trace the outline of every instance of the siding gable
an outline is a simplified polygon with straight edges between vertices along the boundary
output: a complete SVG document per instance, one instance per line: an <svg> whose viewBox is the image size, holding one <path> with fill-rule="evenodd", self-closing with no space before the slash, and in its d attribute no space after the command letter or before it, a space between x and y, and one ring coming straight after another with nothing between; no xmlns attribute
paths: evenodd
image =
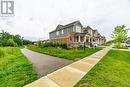
<svg viewBox="0 0 130 87"><path fill-rule="evenodd" d="M55 30L49 33L49 38L52 39L59 38L63 37L68 36L69 33L72 32L76 32L76 26L80 29L81 29L80 31L82 32L82 27L81 23L79 21L75 21L75 22L69 24L62 26L64 25L58 25ZM57 35L57 32L59 32L59 35ZM63 34L60 32L63 31Z"/></svg>

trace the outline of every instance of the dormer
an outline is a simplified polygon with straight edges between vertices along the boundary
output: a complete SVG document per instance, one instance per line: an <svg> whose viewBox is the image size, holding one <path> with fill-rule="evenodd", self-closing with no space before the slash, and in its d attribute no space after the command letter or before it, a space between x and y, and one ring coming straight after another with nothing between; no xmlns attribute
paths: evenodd
<svg viewBox="0 0 130 87"><path fill-rule="evenodd" d="M82 28L83 27L81 23L78 21L76 21L73 28L73 31L79 33L83 33Z"/></svg>
<svg viewBox="0 0 130 87"><path fill-rule="evenodd" d="M83 32L90 35L91 36L93 36L93 30L90 26L86 26L88 27L83 28Z"/></svg>

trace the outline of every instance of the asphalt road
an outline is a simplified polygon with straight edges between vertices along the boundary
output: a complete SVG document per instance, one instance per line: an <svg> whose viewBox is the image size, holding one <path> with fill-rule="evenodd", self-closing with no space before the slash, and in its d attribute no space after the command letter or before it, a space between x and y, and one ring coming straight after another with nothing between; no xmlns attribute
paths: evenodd
<svg viewBox="0 0 130 87"><path fill-rule="evenodd" d="M22 53L31 61L34 67L34 68L36 71L39 77L41 77L50 73L54 71L67 65L72 63L74 61L59 58L50 56L48 55L43 54L29 50L25 48L20 50L22 51Z"/></svg>

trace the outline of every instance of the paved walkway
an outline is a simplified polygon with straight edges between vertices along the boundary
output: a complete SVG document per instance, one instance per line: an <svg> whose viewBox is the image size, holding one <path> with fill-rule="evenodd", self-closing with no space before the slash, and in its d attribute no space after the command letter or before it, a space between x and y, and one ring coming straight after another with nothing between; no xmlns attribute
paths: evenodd
<svg viewBox="0 0 130 87"><path fill-rule="evenodd" d="M102 57L106 55L107 53L111 48L112 47L108 47L104 48L104 49L97 52L93 54L88 57L85 58L73 63L58 70L50 74L47 74L49 75L43 77L38 80L33 82L33 83L27 85L24 87L72 87L82 78L83 78L84 75L88 73L86 72L89 72L102 58Z"/></svg>
<svg viewBox="0 0 130 87"><path fill-rule="evenodd" d="M54 57L46 55L32 51L25 48L23 50L22 48L22 53L32 62L35 69L39 76L40 77L48 74L54 71L67 65L72 63L72 61L64 59Z"/></svg>
<svg viewBox="0 0 130 87"><path fill-rule="evenodd" d="M123 51L130 51L130 48L126 49L122 49L112 48L112 50L116 50Z"/></svg>

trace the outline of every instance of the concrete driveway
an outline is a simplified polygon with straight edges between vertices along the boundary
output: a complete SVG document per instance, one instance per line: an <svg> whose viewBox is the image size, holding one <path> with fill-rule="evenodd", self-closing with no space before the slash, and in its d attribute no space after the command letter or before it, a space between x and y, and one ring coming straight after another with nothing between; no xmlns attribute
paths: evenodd
<svg viewBox="0 0 130 87"><path fill-rule="evenodd" d="M59 58L50 56L48 55L43 54L32 51L25 48L20 50L22 51L22 52L33 64L34 68L36 71L39 77L46 75L54 71L67 65L72 63L74 61Z"/></svg>

